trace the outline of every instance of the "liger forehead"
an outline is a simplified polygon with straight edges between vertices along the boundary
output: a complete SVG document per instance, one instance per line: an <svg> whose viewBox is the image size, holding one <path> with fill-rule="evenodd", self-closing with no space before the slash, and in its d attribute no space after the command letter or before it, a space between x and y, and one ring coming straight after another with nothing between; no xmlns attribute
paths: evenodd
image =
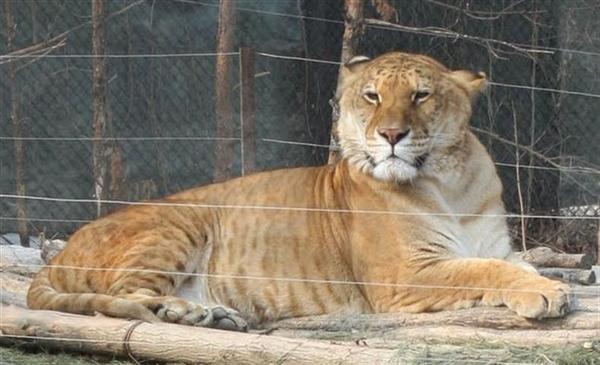
<svg viewBox="0 0 600 365"><path fill-rule="evenodd" d="M377 61L372 64L368 71L368 78L374 81L384 82L389 81L404 83L414 80L420 83L430 83L434 80L435 71L432 66L432 65L419 60L415 60L403 57L395 57Z"/></svg>

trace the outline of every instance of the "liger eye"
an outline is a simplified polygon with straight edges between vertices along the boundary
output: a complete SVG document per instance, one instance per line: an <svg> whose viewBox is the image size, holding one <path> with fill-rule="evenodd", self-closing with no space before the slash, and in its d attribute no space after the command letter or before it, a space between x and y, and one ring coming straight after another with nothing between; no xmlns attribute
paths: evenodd
<svg viewBox="0 0 600 365"><path fill-rule="evenodd" d="M375 104L379 103L379 95L375 92L367 92L362 96L369 102Z"/></svg>
<svg viewBox="0 0 600 365"><path fill-rule="evenodd" d="M413 93L412 98L413 102L418 104L422 102L426 99L431 95L431 91L427 90L423 90L419 91L415 91L417 92Z"/></svg>

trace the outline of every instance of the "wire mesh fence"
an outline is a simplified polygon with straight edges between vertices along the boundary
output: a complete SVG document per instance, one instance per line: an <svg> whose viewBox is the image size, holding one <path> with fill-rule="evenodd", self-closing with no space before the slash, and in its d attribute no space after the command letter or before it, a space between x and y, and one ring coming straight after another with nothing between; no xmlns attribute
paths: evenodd
<svg viewBox="0 0 600 365"><path fill-rule="evenodd" d="M6 1L2 9L0 57L0 192L6 195L23 195L71 199L146 200L212 181L220 174L217 151L232 151L228 176L241 176L244 164L243 143L256 145L256 170L326 163L331 127L331 112L328 101L335 89L344 25L342 3L299 0L235 1L232 47L225 53L218 51L219 2L206 0L123 0L104 3L105 118L100 141L94 138L93 57L91 3L76 0L46 1ZM595 25L600 9L593 0L561 1L501 1L489 2L412 0L388 2L393 11L386 16L369 4L365 9L365 31L359 44L360 52L372 56L391 50L425 53L451 67L485 71L491 81L489 91L478 102L472 125L493 156L505 188L505 201L509 211L520 216L511 219L517 240L523 223L529 245L549 245L571 252L591 250L597 228L597 219L569 220L569 216L598 217L600 158L598 124L600 88L596 80L599 54ZM21 213L17 198L0 199L0 233L17 232L19 222L26 222L29 234L66 235L98 215L98 203L36 200L27 200ZM240 46L254 49L255 138L252 142L244 138L241 107ZM230 113L226 133L219 135L219 90L225 90ZM95 144L100 146L102 171L101 197L92 162ZM226 58L230 64L227 84L218 85L217 60ZM100 215L111 211L115 205L102 205ZM536 215L549 216L543 219L526 219Z"/></svg>

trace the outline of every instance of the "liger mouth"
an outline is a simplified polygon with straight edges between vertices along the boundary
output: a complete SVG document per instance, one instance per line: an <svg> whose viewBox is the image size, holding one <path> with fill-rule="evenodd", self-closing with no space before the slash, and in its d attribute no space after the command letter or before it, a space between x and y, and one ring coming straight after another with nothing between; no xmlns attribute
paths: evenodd
<svg viewBox="0 0 600 365"><path fill-rule="evenodd" d="M392 160L396 159L401 161L418 169L422 168L422 167L426 161L429 156L429 153L425 153L423 154L418 156L411 162L407 161L407 160L395 155L391 155L386 159L392 159Z"/></svg>

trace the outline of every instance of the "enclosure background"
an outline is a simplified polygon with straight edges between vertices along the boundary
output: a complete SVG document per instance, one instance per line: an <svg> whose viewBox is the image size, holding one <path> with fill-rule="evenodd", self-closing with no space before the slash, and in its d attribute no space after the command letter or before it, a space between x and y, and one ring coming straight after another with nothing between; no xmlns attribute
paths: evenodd
<svg viewBox="0 0 600 365"><path fill-rule="evenodd" d="M472 125L493 156L505 187L504 197L509 211L529 215L597 215L600 150L598 126L600 84L597 76L600 69L600 5L591 0L499 1L448 1L392 0L397 10L397 23L407 27L403 30L367 25L359 48L371 57L393 49L428 54L450 67L484 71L492 82L487 93L478 102ZM214 0L114 0L106 2L106 55L106 82L107 123L103 136L114 138L104 143L108 165L119 170L110 180L107 199L133 201L152 198L213 181L216 128L215 103L215 55L217 34L219 3ZM94 198L90 140L80 137L92 137L92 95L90 2L78 0L32 1L15 1L16 39L14 50L44 42L64 33L65 44L40 57L0 58L0 193L15 194L15 143L11 113L12 98L18 97L25 159L26 195L61 198ZM256 50L255 89L257 120L257 165L259 170L327 163L331 116L328 102L335 88L338 65L320 61L339 61L343 29L343 2L314 0L236 0L235 48L249 46ZM27 219L31 234L66 236L97 213L95 203L27 200ZM529 244L555 243L562 249L579 251L583 243L591 241L596 222L549 219L528 219L527 224ZM232 91L236 139L229 141L236 150L233 175L240 175L239 74L233 71L231 84L223 86ZM0 233L15 232L17 219L15 198L0 199ZM11 92L8 84L10 62L17 63L17 88ZM0 54L8 54L6 28L3 22ZM441 29L469 37L434 34ZM377 18L375 10L367 5L366 17ZM272 55L300 57L308 60L276 58ZM230 55L237 71L238 55ZM115 208L109 204L103 214Z"/></svg>

